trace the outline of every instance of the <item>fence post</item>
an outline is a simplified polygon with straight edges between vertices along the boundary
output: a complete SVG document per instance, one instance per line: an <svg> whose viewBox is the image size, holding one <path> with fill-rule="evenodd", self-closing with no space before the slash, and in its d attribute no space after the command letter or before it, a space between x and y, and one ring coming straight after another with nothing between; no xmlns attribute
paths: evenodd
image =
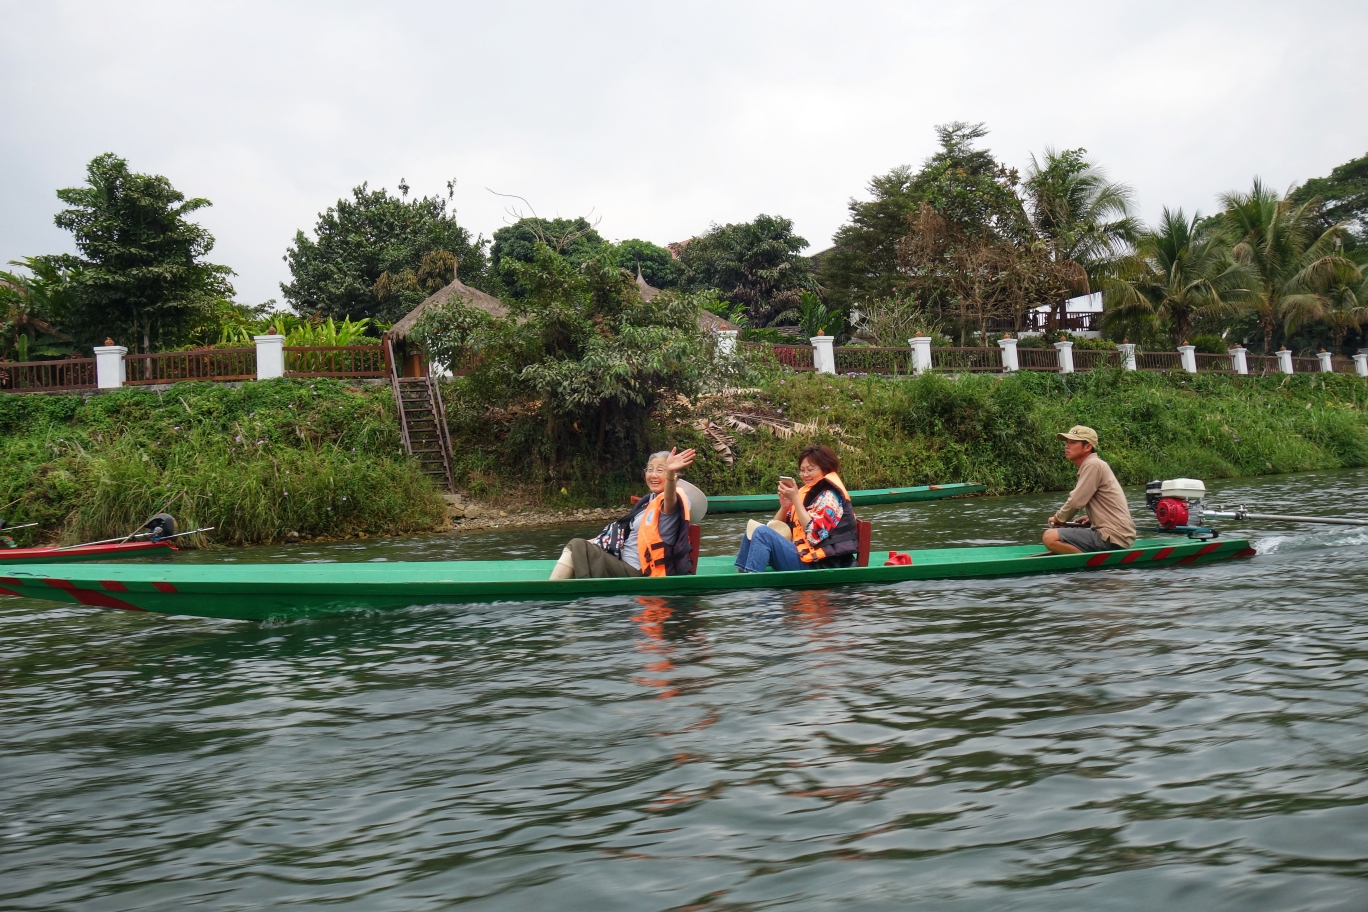
<svg viewBox="0 0 1368 912"><path fill-rule="evenodd" d="M717 344L716 349L719 355L726 356L735 355L738 335L738 330L719 330L717 333Z"/></svg>
<svg viewBox="0 0 1368 912"><path fill-rule="evenodd" d="M257 379L261 380L278 378L283 377L285 372L283 346L285 339L284 335L259 335L254 337L256 347L257 369Z"/></svg>
<svg viewBox="0 0 1368 912"><path fill-rule="evenodd" d="M1132 343L1123 343L1116 344L1121 356L1121 365L1123 370L1128 371L1133 371L1137 370L1136 354L1135 355L1136 345Z"/></svg>
<svg viewBox="0 0 1368 912"><path fill-rule="evenodd" d="M1053 344L1058 353L1059 373L1070 373L1074 372L1074 364L1072 355L1073 341L1061 341Z"/></svg>
<svg viewBox="0 0 1368 912"><path fill-rule="evenodd" d="M1195 356L1195 346L1189 344L1185 344L1177 347L1180 357L1180 362L1183 370L1189 373L1197 373L1197 368Z"/></svg>
<svg viewBox="0 0 1368 912"><path fill-rule="evenodd" d="M1356 372L1359 376L1368 377L1368 352L1359 352L1353 356Z"/></svg>
<svg viewBox="0 0 1368 912"><path fill-rule="evenodd" d="M1322 349L1318 353L1321 371L1329 373L1333 371L1332 353L1326 351Z"/></svg>
<svg viewBox="0 0 1368 912"><path fill-rule="evenodd" d="M1284 345L1276 354L1278 361L1280 371L1285 374L1293 374L1292 354Z"/></svg>
<svg viewBox="0 0 1368 912"><path fill-rule="evenodd" d="M96 363L97 389L111 389L120 388L126 381L126 365L123 359L128 350L125 346L111 345L93 347Z"/></svg>
<svg viewBox="0 0 1368 912"><path fill-rule="evenodd" d="M1019 370L1019 362L1017 350L1018 339L1010 337L1005 337L997 341L1002 351L1002 360L1004 372L1015 372Z"/></svg>
<svg viewBox="0 0 1368 912"><path fill-rule="evenodd" d="M810 341L814 349L814 366L817 373L836 374L833 346L834 337L822 335L811 337Z"/></svg>
<svg viewBox="0 0 1368 912"><path fill-rule="evenodd" d="M1228 349L1228 354L1230 355L1234 372L1239 375L1246 375L1249 373L1247 359L1247 350L1241 346L1238 346Z"/></svg>
<svg viewBox="0 0 1368 912"><path fill-rule="evenodd" d="M908 340L913 352L913 370L915 374L921 374L931 369L931 337L918 335Z"/></svg>

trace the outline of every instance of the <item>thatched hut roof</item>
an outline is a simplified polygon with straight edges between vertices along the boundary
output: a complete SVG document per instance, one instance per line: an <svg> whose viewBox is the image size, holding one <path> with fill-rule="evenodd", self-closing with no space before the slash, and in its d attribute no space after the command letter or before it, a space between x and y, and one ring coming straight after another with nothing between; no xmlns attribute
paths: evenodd
<svg viewBox="0 0 1368 912"><path fill-rule="evenodd" d="M717 315L705 310L700 310L698 318L698 324L701 329L712 332L740 330L738 326Z"/></svg>
<svg viewBox="0 0 1368 912"><path fill-rule="evenodd" d="M392 339L399 340L407 338L423 313L430 308L441 306L447 303L455 296L464 304L484 311L497 318L508 316L509 309L496 298L484 292L466 285L455 278L451 283L435 292L390 328L389 335Z"/></svg>
<svg viewBox="0 0 1368 912"><path fill-rule="evenodd" d="M636 281L642 300L648 303L654 299L662 291L654 287L645 281L639 266Z"/></svg>
<svg viewBox="0 0 1368 912"><path fill-rule="evenodd" d="M705 310L700 310L697 323L701 329L708 332L715 332L727 330L736 330L740 328L723 318ZM643 301L650 302L661 293L660 289L655 288L645 281L639 267L636 282Z"/></svg>

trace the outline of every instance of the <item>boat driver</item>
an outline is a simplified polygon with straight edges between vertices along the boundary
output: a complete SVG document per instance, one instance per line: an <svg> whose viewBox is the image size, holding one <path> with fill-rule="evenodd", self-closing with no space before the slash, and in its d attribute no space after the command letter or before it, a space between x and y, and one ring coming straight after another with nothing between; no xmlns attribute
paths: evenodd
<svg viewBox="0 0 1368 912"><path fill-rule="evenodd" d="M1076 485L1063 506L1048 521L1049 528L1044 533L1043 542L1049 551L1059 554L1106 551L1129 548L1135 541L1136 531L1125 495L1109 465L1096 454L1098 439L1095 429L1084 426L1076 426L1056 436L1064 442L1064 456L1078 468ZM1077 526L1061 527L1082 510L1087 514L1080 518Z"/></svg>

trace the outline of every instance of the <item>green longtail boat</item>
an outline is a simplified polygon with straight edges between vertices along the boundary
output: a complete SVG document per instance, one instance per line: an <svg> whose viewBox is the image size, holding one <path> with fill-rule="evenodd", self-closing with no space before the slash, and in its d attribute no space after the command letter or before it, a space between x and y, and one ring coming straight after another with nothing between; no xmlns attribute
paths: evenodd
<svg viewBox="0 0 1368 912"><path fill-rule="evenodd" d="M384 610L426 605L503 601L560 600L609 596L674 596L746 589L790 589L821 590L843 585L1006 576L1095 569L1126 569L1210 562L1253 555L1249 542L1240 538L1203 541L1180 539L1138 541L1128 550L1066 555L1051 555L1038 545L934 549L911 552L911 565L883 566L889 552L872 552L868 567L747 574L736 573L731 556L701 558L696 576L549 581L552 560L261 564L66 564L25 566L0 569L0 594L99 607L240 620L292 619L362 610Z"/></svg>
<svg viewBox="0 0 1368 912"><path fill-rule="evenodd" d="M880 489L856 490L849 492L852 503L855 507L873 505L935 500L963 495L979 493L985 490L985 485L964 483ZM778 494L760 494L756 495L708 495L708 510L709 514L748 512L777 511L779 505Z"/></svg>

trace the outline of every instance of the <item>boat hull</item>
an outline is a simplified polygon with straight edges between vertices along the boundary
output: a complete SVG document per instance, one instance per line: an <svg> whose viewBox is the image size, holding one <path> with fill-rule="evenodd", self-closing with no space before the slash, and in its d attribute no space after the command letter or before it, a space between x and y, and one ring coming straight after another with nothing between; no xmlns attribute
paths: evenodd
<svg viewBox="0 0 1368 912"><path fill-rule="evenodd" d="M874 505L936 500L951 497L979 493L985 490L985 486L980 484L955 483L951 484L882 489L857 490L848 492L855 507ZM757 495L709 495L708 500L708 510L709 514L774 511L780 506L777 494L761 494Z"/></svg>
<svg viewBox="0 0 1368 912"><path fill-rule="evenodd" d="M0 570L0 594L100 607L239 620L289 619L371 610L387 610L425 605L499 601L558 600L608 596L668 596L751 589L824 589L847 585L1004 576L1103 569L1129 569L1209 562L1253 555L1254 551L1243 538L1203 542L1180 539L1138 542L1129 550L1054 556L1038 546L978 547L914 551L912 565L883 567L887 552L874 553L870 567L738 574L730 557L702 558L698 573L692 576L549 581L554 561L379 562L248 565L233 563L190 565L121 564L43 565Z"/></svg>
<svg viewBox="0 0 1368 912"><path fill-rule="evenodd" d="M0 567L21 564L52 564L82 561L97 561L177 551L172 542L160 541L156 542L131 542L62 549L49 547L35 548L21 548L0 550Z"/></svg>

